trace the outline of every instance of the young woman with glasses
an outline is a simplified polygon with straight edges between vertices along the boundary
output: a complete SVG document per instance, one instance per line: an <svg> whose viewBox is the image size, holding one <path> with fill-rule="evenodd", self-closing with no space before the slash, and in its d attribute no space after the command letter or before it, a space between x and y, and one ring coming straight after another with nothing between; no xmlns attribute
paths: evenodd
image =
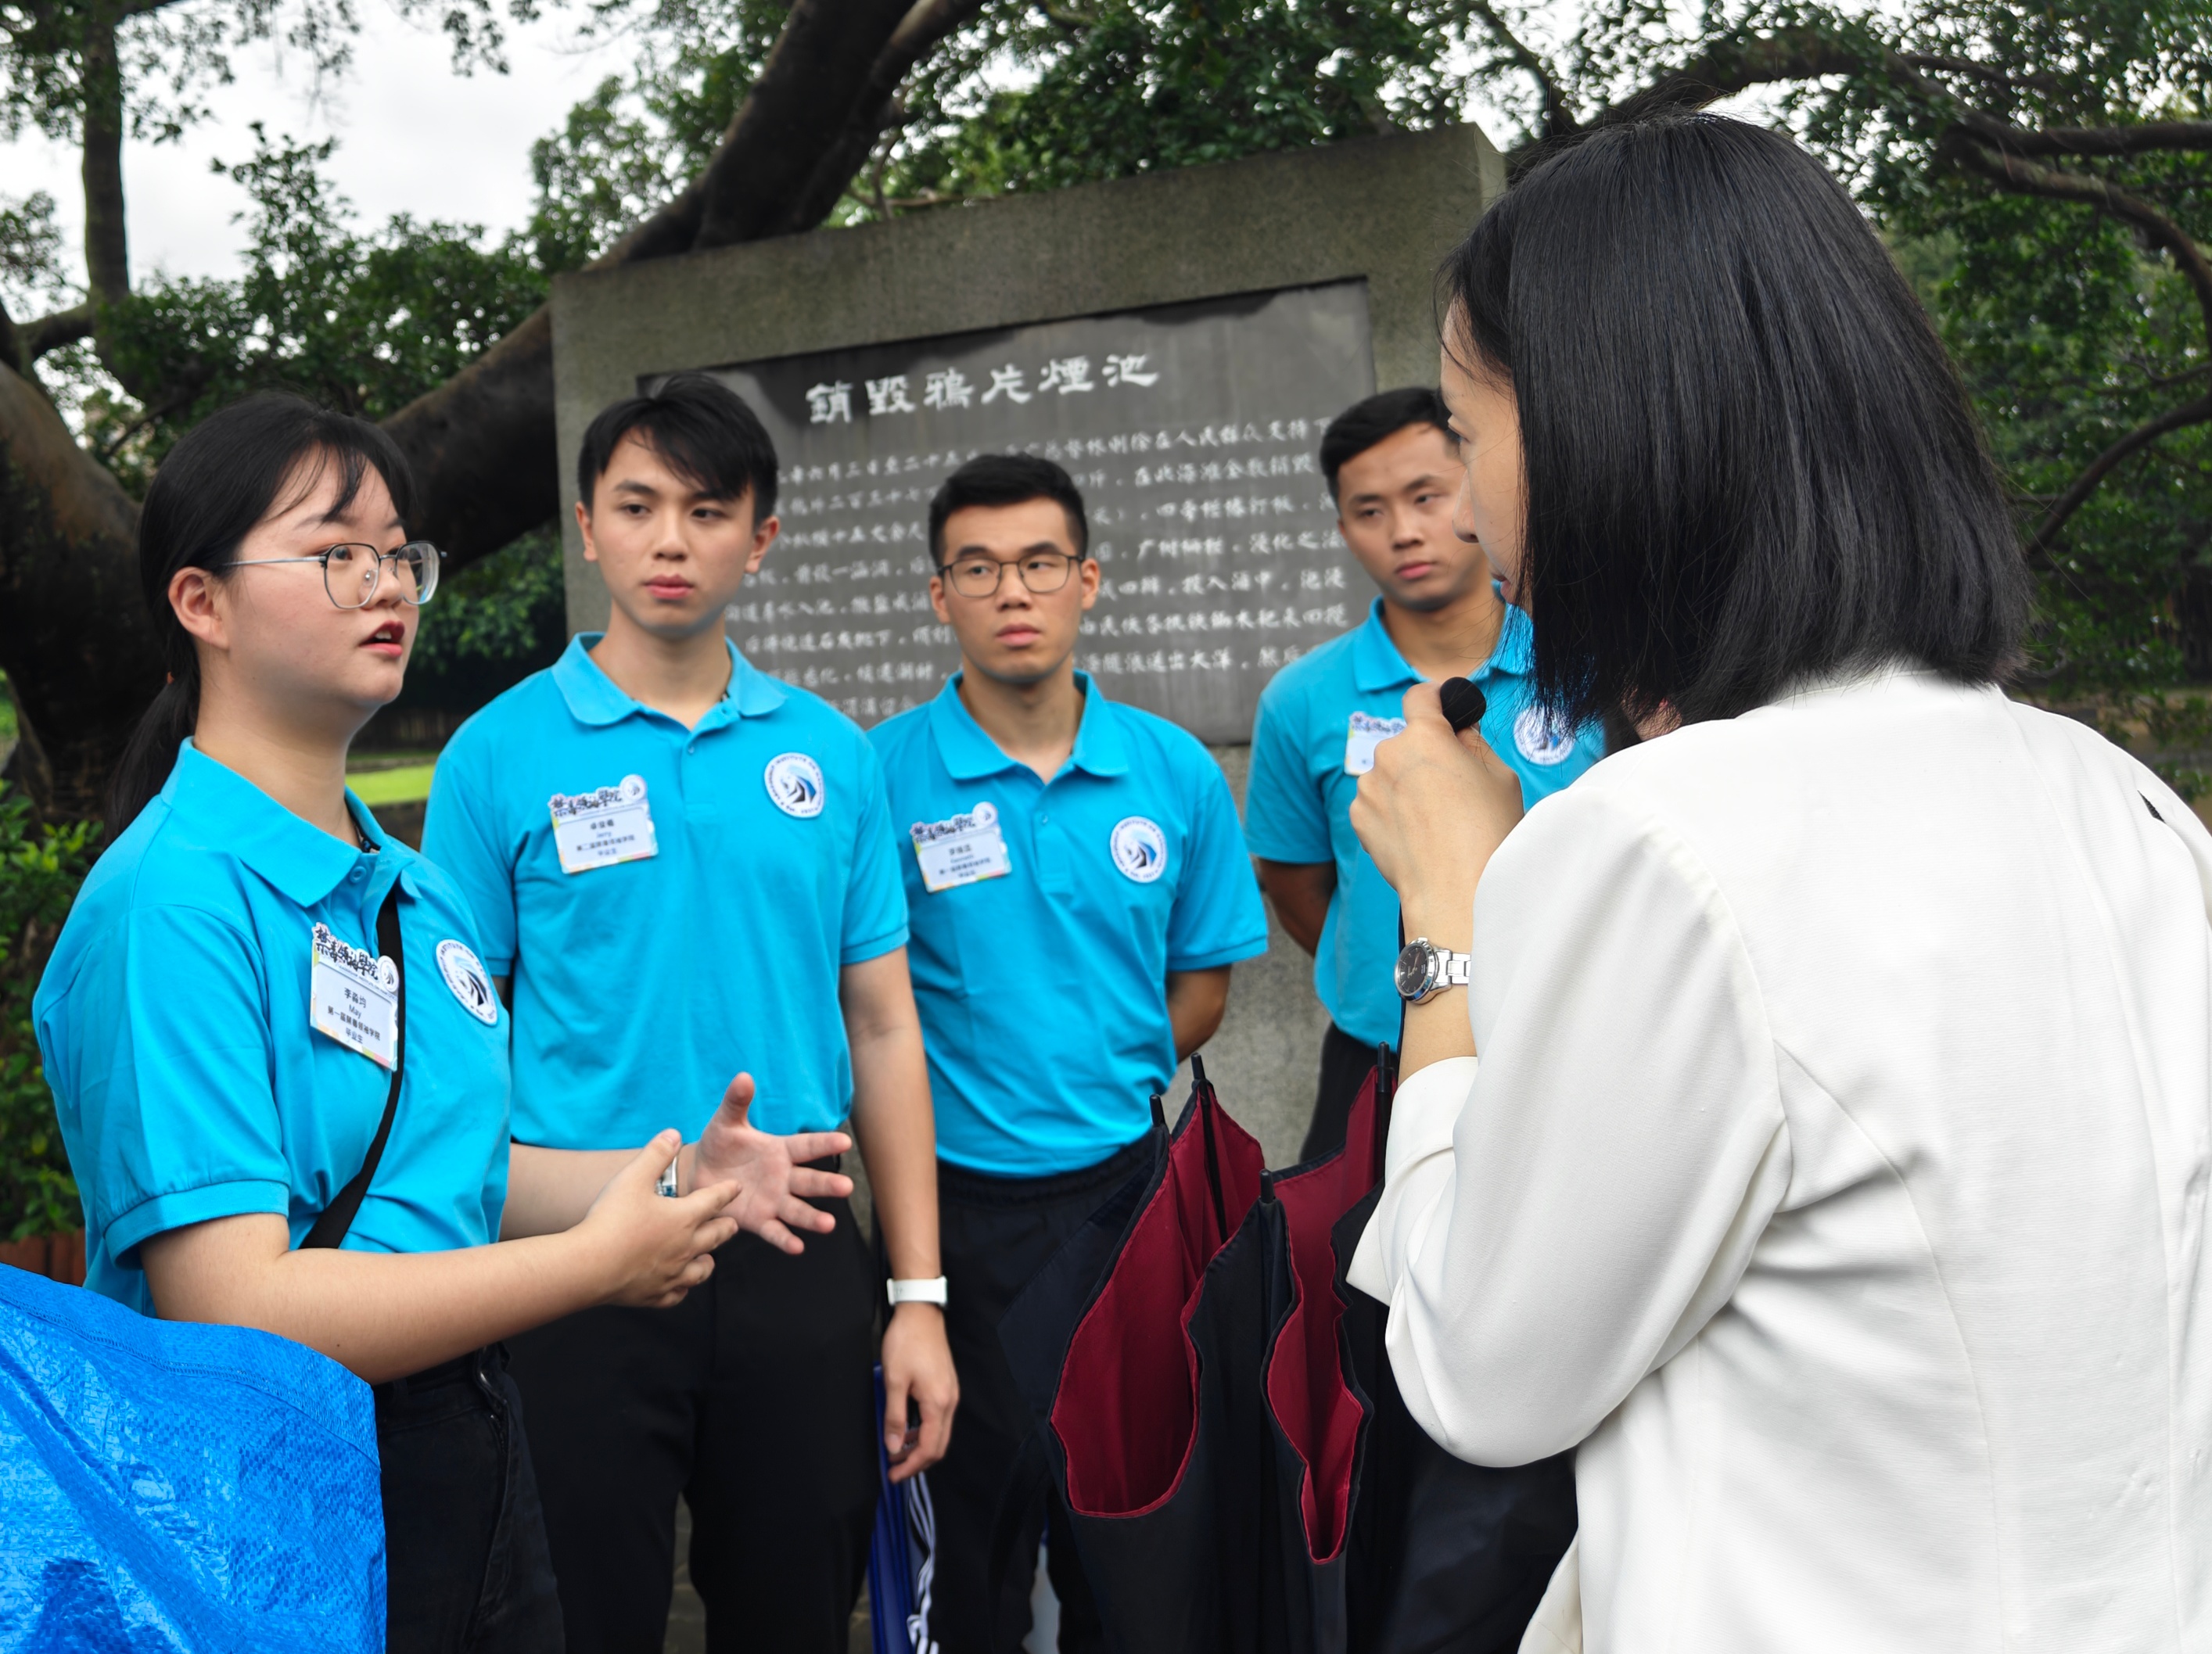
<svg viewBox="0 0 2212 1654"><path fill-rule="evenodd" d="M690 1148L671 1130L635 1151L509 1159L507 1019L481 966L468 906L439 869L384 833L344 785L347 747L361 726L398 694L420 609L436 591L439 553L406 533L410 485L404 458L376 427L284 396L261 396L214 415L179 442L150 488L140 524L141 573L170 676L121 762L111 807L109 846L85 884L38 991L36 1030L87 1219L89 1287L149 1314L258 1327L315 1347L374 1385L387 1526L388 1646L396 1651L558 1649L562 1634L527 1449L499 1340L591 1304L672 1305L708 1276L713 1249L744 1227L792 1250L828 1222L799 1197L845 1193L848 1180L799 1166L845 1147L838 1133L767 1137L727 1107ZM656 1192L680 1148L689 1197Z"/></svg>

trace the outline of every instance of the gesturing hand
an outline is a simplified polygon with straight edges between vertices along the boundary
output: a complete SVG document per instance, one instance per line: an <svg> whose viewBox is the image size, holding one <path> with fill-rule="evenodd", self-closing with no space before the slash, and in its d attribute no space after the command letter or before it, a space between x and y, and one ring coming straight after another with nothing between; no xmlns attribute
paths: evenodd
<svg viewBox="0 0 2212 1654"><path fill-rule="evenodd" d="M835 1228L834 1216L807 1203L805 1197L834 1198L850 1195L853 1182L841 1174L810 1169L805 1163L847 1152L851 1140L842 1132L812 1132L778 1137L750 1126L747 1115L757 1088L750 1075L741 1072L730 1082L720 1108L697 1141L684 1152L691 1163L682 1185L691 1189L714 1183L735 1183L738 1190L724 1210L740 1227L790 1255L804 1251L804 1243L793 1230L827 1234Z"/></svg>

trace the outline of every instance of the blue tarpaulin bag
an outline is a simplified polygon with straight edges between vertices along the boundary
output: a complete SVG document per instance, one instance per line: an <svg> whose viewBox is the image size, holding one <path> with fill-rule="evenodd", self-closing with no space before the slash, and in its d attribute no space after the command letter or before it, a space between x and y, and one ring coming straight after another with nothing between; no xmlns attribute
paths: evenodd
<svg viewBox="0 0 2212 1654"><path fill-rule="evenodd" d="M372 1391L359 1378L306 1347L251 1329L159 1322L85 1291L0 1265L0 1654L373 1654L385 1646L385 1539Z"/></svg>

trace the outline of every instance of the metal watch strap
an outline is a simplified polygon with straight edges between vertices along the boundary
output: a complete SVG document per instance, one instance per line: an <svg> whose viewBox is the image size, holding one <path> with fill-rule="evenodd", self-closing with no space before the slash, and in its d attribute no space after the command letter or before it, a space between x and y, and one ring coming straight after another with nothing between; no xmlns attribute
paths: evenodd
<svg viewBox="0 0 2212 1654"><path fill-rule="evenodd" d="M894 1279L886 1282L889 1302L895 1306L905 1302L925 1302L944 1306L948 1300L946 1277L941 1275L933 1278Z"/></svg>

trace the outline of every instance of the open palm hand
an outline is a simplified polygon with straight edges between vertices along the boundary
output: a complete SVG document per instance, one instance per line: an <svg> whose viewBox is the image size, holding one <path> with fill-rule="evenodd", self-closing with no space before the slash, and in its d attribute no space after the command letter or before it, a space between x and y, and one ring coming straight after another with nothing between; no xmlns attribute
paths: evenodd
<svg viewBox="0 0 2212 1654"><path fill-rule="evenodd" d="M744 1230L788 1254L805 1250L798 1232L828 1233L836 1227L833 1215L807 1203L809 1198L836 1198L850 1195L853 1182L841 1174L811 1168L807 1163L842 1154L852 1146L847 1135L831 1130L776 1136L750 1126L747 1115L757 1088L750 1075L741 1072L732 1081L713 1119L690 1149L691 1167L684 1186L695 1189L720 1182L734 1182L738 1191L724 1211Z"/></svg>

